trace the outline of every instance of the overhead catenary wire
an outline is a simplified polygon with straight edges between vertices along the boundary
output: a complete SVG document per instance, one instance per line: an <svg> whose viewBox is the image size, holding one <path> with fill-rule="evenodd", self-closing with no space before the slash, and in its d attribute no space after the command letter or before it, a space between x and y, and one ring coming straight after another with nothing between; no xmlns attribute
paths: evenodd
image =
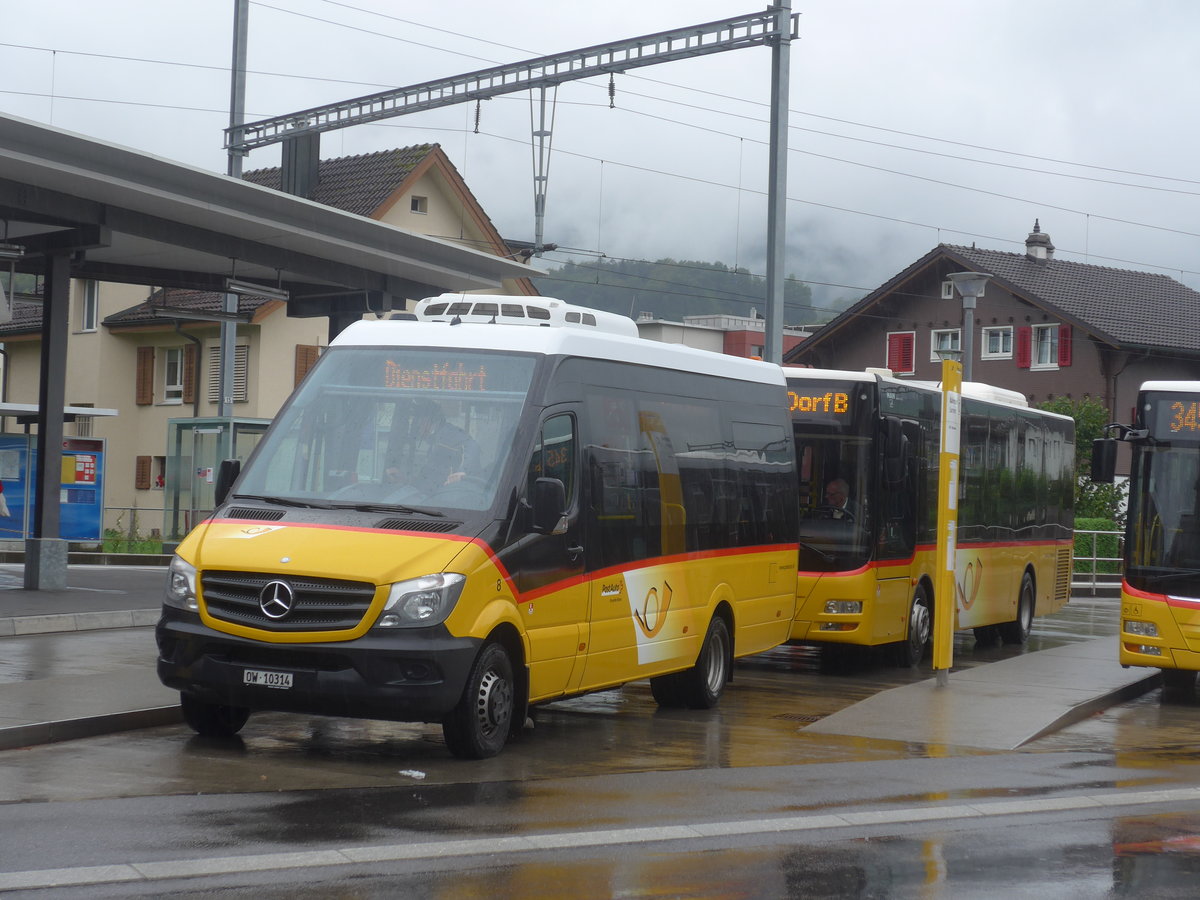
<svg viewBox="0 0 1200 900"><path fill-rule="evenodd" d="M1094 218L1132 227L1147 228L1188 237L1198 237L1200 234L1186 230L1087 211L975 187L863 162L792 147L791 151L834 162L875 170L885 174L920 180L958 190L971 191L1012 201L1060 211L1090 219ZM1054 177L1077 179L1142 190L1162 191L1194 196L1196 192L1151 185L1141 185L1065 173L1041 170L988 160L973 159L920 148L909 147L792 125L793 130L824 135L835 139L853 141L912 153L960 160L965 162L1048 175ZM1197 181L1079 163L923 135L917 133L879 127L844 119L792 109L793 114L812 117L847 125L967 148L1049 162L1060 165L1077 166L1093 170L1125 174L1141 178L1172 181L1177 183L1200 185ZM490 62L486 57L462 52L434 44L386 34L376 29L360 28L351 24L284 9L257 1L255 5L287 14L396 41L400 41L438 51ZM926 228L936 231L979 237L988 237L964 230L920 222L793 197L789 197L789 201L910 226ZM524 53L534 52L513 46L475 37L449 29L445 29L332 0L324 0L328 5L373 15L453 36ZM82 51L71 51L34 47L27 45L0 43L0 46L18 47L56 53L77 53L81 55L118 60L129 60L164 65L174 65L225 71L224 66L207 66L170 60L155 60L139 57L126 57L115 54L100 54ZM686 86L644 76L628 74L626 78L680 90L688 90L707 96L712 96L761 107L768 104L746 98ZM623 104L622 108L625 112L657 119L677 125L754 143L754 139L705 126L627 108L629 104ZM161 109L165 108L224 114L224 110L213 110L169 104L147 104L98 98L70 97L55 93L51 99L112 103ZM1179 265L1166 265L1130 260L1119 260L1130 264L1184 274L1198 274ZM259 72L263 75L353 84L366 84L344 79L335 79L289 73ZM760 118L722 111L672 100L674 106L700 109L745 120L763 122ZM612 164L665 177L688 177L675 172L670 172L608 160ZM691 178L695 182L708 184L737 191L747 190L743 187L724 184L709 179ZM626 90L625 95L657 101L663 99ZM1085 250L1078 254L1089 258L1112 259ZM1 92L31 96L47 96L36 92ZM484 135L490 138L508 140L501 135ZM597 159L585 154L571 154L582 158ZM458 129L422 129L420 130L442 130L454 132ZM1079 252L1060 248L1062 253L1075 253ZM582 82L595 89L602 86ZM999 238L1007 243L1016 243L1009 239ZM571 152L558 148L559 154ZM599 104L572 104L597 106Z"/></svg>

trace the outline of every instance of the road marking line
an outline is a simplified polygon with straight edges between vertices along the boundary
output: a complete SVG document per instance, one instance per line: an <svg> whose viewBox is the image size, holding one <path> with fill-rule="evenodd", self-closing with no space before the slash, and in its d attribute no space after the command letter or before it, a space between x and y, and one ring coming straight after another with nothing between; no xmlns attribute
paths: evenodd
<svg viewBox="0 0 1200 900"><path fill-rule="evenodd" d="M538 834L516 837L493 837L295 852L160 861L0 873L0 891L164 880L276 870L318 868L352 864L502 854L637 843L657 843L740 835L766 834L915 823L1035 813L1200 801L1200 787L1193 787L984 803L869 811L679 825Z"/></svg>

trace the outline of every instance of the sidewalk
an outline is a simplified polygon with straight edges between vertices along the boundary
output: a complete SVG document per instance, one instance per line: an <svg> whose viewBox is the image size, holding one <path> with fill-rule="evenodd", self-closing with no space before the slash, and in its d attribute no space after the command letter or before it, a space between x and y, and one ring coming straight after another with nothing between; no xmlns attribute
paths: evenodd
<svg viewBox="0 0 1200 900"><path fill-rule="evenodd" d="M159 616L166 575L166 566L69 566L66 590L32 591L24 589L22 564L0 564L0 750L65 740L180 721L177 693L160 685L155 672L155 648L152 628Z"/></svg>
<svg viewBox="0 0 1200 900"><path fill-rule="evenodd" d="M4 750L180 721L177 693L162 686L156 677L152 625L157 621L166 573L166 567L71 566L64 591L25 591L21 565L0 565L0 751ZM807 726L805 733L855 736L920 744L1010 750L1157 687L1157 670L1120 668L1114 636L1073 642L1001 661L950 672L948 686L939 688L933 679L885 691Z"/></svg>

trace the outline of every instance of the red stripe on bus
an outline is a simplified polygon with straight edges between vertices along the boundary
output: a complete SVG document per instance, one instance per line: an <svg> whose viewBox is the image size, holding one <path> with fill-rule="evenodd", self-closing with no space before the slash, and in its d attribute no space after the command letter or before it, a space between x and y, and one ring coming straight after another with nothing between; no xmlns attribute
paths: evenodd
<svg viewBox="0 0 1200 900"><path fill-rule="evenodd" d="M525 602L571 587L617 574L655 566L727 556L793 551L799 549L797 544L776 544L706 551L695 551L645 559L623 566L615 566L600 570L587 572L525 592L519 591L513 578L489 544L477 538L458 535L394 529L383 529L361 526L345 526L320 523L289 523L282 525L271 521L247 519L212 519L213 524L237 525L256 524L293 528L309 528L364 533L362 532L456 541L460 543L476 545L486 553L489 561L499 570L503 579L509 586L518 602Z"/></svg>

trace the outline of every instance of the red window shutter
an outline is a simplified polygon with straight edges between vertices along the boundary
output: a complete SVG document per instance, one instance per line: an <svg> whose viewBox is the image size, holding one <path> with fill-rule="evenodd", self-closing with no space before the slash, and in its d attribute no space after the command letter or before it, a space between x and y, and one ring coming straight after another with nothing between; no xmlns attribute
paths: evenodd
<svg viewBox="0 0 1200 900"><path fill-rule="evenodd" d="M135 462L135 489L140 490L149 490L151 486L151 480L150 475L151 471L152 459L150 456L137 456Z"/></svg>
<svg viewBox="0 0 1200 900"><path fill-rule="evenodd" d="M1061 324L1058 329L1058 366L1063 367L1071 366L1072 361L1072 329L1070 325L1066 324Z"/></svg>
<svg viewBox="0 0 1200 900"><path fill-rule="evenodd" d="M910 333L890 333L887 337L887 357L886 364L888 368L897 373L910 373L914 371L914 335Z"/></svg>
<svg viewBox="0 0 1200 900"><path fill-rule="evenodd" d="M139 405L149 405L153 403L154 347L138 347L136 356L135 403Z"/></svg>
<svg viewBox="0 0 1200 900"><path fill-rule="evenodd" d="M1016 363L1018 368L1028 369L1031 365L1032 347L1032 326L1022 326L1017 329Z"/></svg>
<svg viewBox="0 0 1200 900"><path fill-rule="evenodd" d="M189 344L184 347L183 395L182 399L184 403L194 403L196 387L196 366L197 354L195 345Z"/></svg>

